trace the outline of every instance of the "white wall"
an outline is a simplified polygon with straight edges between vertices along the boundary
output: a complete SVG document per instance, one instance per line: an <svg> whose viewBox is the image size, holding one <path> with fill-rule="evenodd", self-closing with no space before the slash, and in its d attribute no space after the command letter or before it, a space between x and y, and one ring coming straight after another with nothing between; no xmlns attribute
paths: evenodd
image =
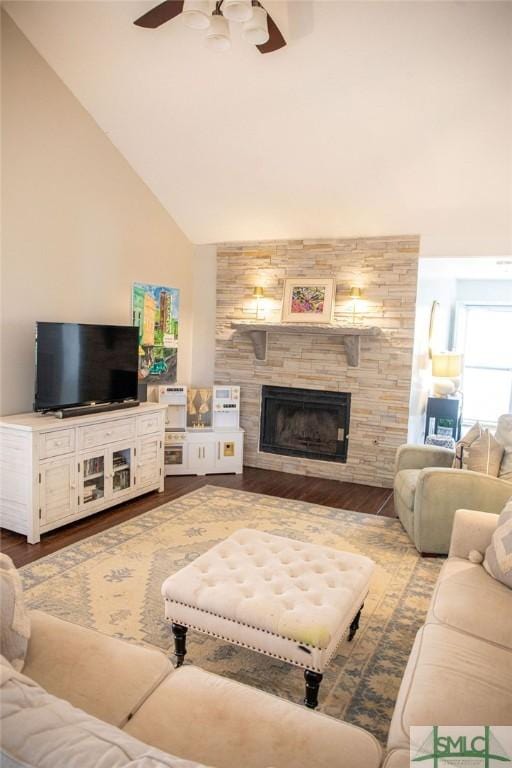
<svg viewBox="0 0 512 768"><path fill-rule="evenodd" d="M131 287L134 280L181 288L181 334L178 369L178 379L189 380L191 365L192 314L192 245L150 191L67 88L33 48L7 15L2 14L2 158L3 162L1 299L2 339L0 413L7 414L30 409L33 401L33 375L34 324L36 320L126 324L131 323Z"/></svg>
<svg viewBox="0 0 512 768"><path fill-rule="evenodd" d="M456 282L456 301L465 302L482 302L512 304L512 280L492 280L458 279Z"/></svg>
<svg viewBox="0 0 512 768"><path fill-rule="evenodd" d="M424 430L424 415L431 384L431 362L429 356L429 328L432 305L435 300L439 302L435 324L435 334L432 341L432 346L435 351L443 351L448 349L456 294L456 280L448 274L445 278L437 276L430 260L420 259L419 263L415 323L415 328L411 386L411 395L409 407L409 423L408 438L409 442L422 443Z"/></svg>
<svg viewBox="0 0 512 768"><path fill-rule="evenodd" d="M207 386L214 383L215 348L216 344L215 333L216 307L216 266L217 249L216 245L203 245L195 247L194 254L193 285L193 349L190 384L198 386Z"/></svg>

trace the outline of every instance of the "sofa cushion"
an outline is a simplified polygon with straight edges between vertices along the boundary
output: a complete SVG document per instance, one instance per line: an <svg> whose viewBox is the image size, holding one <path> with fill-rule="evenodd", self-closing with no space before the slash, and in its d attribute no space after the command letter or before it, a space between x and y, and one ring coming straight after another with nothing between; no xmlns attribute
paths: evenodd
<svg viewBox="0 0 512 768"><path fill-rule="evenodd" d="M510 725L512 709L512 651L447 626L432 623L426 625L418 632L401 685L389 732L388 745L390 749L407 748L409 743L409 729L411 725L481 725L487 723L498 725Z"/></svg>
<svg viewBox="0 0 512 768"><path fill-rule="evenodd" d="M486 571L494 578L510 589L512 589L512 496L500 514L495 531L493 533L490 545L486 549L484 564Z"/></svg>
<svg viewBox="0 0 512 768"><path fill-rule="evenodd" d="M127 732L162 749L192 760L209 761L219 768L262 768L270 765L279 768L330 768L341 764L345 768L378 768L381 758L381 748L373 736L361 729L250 687L185 664L159 686L124 728Z"/></svg>
<svg viewBox="0 0 512 768"><path fill-rule="evenodd" d="M441 623L470 634L512 649L512 591L490 577L482 566L461 558L451 557L444 564L441 570L428 613L427 622Z"/></svg>
<svg viewBox="0 0 512 768"><path fill-rule="evenodd" d="M49 694L27 677L17 672L0 656L0 721L2 725L2 749L13 762L29 765L33 768L70 768L75 765L84 768L157 768L161 766L169 768L200 768L197 763L192 763L151 748L119 729L101 721L72 706L67 702ZM108 670L104 669L106 684L108 680Z"/></svg>
<svg viewBox="0 0 512 768"><path fill-rule="evenodd" d="M388 752L384 761L382 768L410 768L411 764L410 759L410 749L399 749Z"/></svg>
<svg viewBox="0 0 512 768"><path fill-rule="evenodd" d="M417 469L408 469L399 471L395 478L395 490L400 496L403 502L408 509L412 509L414 505L415 494L419 476L421 470Z"/></svg>
<svg viewBox="0 0 512 768"><path fill-rule="evenodd" d="M63 698L92 715L114 725L122 726L152 691L173 669L169 660L160 650L140 646L104 635L96 631L75 625L39 611L31 611L32 631L24 672L49 692Z"/></svg>
<svg viewBox="0 0 512 768"><path fill-rule="evenodd" d="M20 577L10 557L4 554L0 554L0 653L19 671L23 670L30 634L30 620L28 611L25 605Z"/></svg>

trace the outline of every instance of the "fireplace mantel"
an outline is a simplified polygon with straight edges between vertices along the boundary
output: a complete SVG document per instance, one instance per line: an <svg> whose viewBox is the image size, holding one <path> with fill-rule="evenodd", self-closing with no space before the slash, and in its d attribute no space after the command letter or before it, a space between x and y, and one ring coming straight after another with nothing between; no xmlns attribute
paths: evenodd
<svg viewBox="0 0 512 768"><path fill-rule="evenodd" d="M235 333L246 333L251 339L254 349L256 360L266 360L267 352L267 337L269 333L286 334L303 334L331 336L339 336L344 345L347 358L347 362L350 367L355 367L359 366L360 348L360 336L374 336L380 333L380 328L373 326L365 326L360 324L344 325L331 324L287 323L270 323L238 320L231 323L231 327Z"/></svg>

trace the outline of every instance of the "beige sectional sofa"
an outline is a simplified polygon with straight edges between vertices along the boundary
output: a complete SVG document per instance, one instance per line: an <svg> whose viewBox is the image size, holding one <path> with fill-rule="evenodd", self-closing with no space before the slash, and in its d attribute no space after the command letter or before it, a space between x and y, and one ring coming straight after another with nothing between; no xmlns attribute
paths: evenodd
<svg viewBox="0 0 512 768"><path fill-rule="evenodd" d="M5 660L1 666L2 746L8 754L36 768L68 768L72 763L85 768L148 768L159 765L182 767L182 761L172 759L174 755L197 765L222 768L332 768L342 761L344 768L379 768L383 752L375 738L364 730L255 689L188 665L175 670L166 656L160 650L134 645L61 620L35 610L31 615L32 628L25 665L20 675ZM82 755L80 763L72 762L78 752Z"/></svg>
<svg viewBox="0 0 512 768"><path fill-rule="evenodd" d="M409 768L409 726L414 725L512 725L512 591L488 575L482 565L470 562L469 555L472 549L484 554L499 518L495 515L469 510L457 510L455 517L449 556L443 566L433 596L425 624L417 635L400 688L388 738L388 754L384 764L386 768Z"/></svg>
<svg viewBox="0 0 512 768"><path fill-rule="evenodd" d="M31 614L32 632L23 674L16 673L6 662L2 664L2 742L6 752L37 768L68 768L77 749L84 754L80 768L151 768L162 765L179 768L201 765L231 768L379 768L383 753L373 736L361 729L189 665L176 670L161 651L129 644L36 611ZM484 553L497 523L498 516L460 509L456 514L449 557L444 563L425 623L417 635L401 686L389 734L385 768L409 768L409 726L414 725L512 725L512 591L489 576L482 566L469 561L472 549ZM34 697L34 709L26 715Z"/></svg>

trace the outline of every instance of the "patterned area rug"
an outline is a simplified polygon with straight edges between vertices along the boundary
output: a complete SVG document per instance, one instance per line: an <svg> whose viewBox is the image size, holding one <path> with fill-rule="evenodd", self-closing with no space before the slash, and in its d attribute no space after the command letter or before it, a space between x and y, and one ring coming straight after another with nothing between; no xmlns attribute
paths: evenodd
<svg viewBox="0 0 512 768"><path fill-rule="evenodd" d="M21 569L30 606L70 621L124 639L152 644L168 651L172 645L169 626L164 622L160 587L164 579L240 527L248 527L367 555L376 562L377 568L361 619L361 628L352 644L342 640L338 653L328 667L320 691L320 710L368 729L385 743L396 696L415 634L423 621L441 563L440 559L421 559L397 520L216 487L207 486L47 557ZM303 675L300 669L189 630L187 662L298 702L303 698Z"/></svg>

